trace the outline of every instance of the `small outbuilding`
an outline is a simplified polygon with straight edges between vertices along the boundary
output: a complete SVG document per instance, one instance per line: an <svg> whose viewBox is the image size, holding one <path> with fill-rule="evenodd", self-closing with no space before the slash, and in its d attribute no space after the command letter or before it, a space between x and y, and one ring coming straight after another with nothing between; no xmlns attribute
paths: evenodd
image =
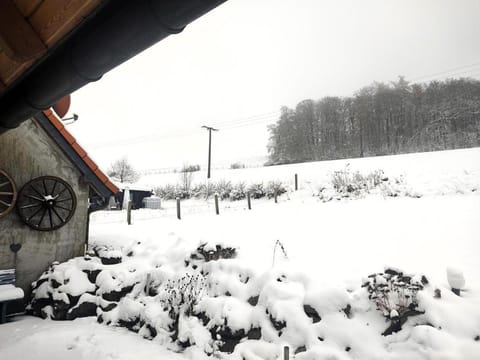
<svg viewBox="0 0 480 360"><path fill-rule="evenodd" d="M142 187L134 185L118 184L120 191L115 195L115 199L116 203L120 205L120 209L124 208L127 201L131 201L132 209L137 209L144 208L145 204L144 199L148 198L154 194L152 190ZM127 193L128 199L124 199Z"/></svg>

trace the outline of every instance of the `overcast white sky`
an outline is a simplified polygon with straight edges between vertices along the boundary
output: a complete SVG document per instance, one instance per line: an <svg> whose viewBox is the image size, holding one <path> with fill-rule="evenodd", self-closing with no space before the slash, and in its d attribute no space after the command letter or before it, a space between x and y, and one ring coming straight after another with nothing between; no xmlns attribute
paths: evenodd
<svg viewBox="0 0 480 360"><path fill-rule="evenodd" d="M293 107L304 98L318 99L327 95L350 95L360 88L373 82L394 80L400 75L421 81L453 75L480 77L480 0L230 0L190 25L181 34L171 36L107 74L100 81L86 86L73 94L71 112L79 113L80 119L68 128L104 170L116 159L126 155L137 170L206 163L208 138L201 125L216 125L223 130L213 134L213 163L231 163L238 159L267 155L268 124L275 122L276 114L282 105Z"/></svg>

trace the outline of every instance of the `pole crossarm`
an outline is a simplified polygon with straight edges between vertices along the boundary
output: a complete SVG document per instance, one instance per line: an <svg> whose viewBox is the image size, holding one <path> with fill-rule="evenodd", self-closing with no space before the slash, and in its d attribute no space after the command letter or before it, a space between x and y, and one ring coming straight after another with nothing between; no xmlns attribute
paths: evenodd
<svg viewBox="0 0 480 360"><path fill-rule="evenodd" d="M201 127L201 128L205 128L206 130L213 131L219 131L219 129L218 129L204 125L202 126Z"/></svg>

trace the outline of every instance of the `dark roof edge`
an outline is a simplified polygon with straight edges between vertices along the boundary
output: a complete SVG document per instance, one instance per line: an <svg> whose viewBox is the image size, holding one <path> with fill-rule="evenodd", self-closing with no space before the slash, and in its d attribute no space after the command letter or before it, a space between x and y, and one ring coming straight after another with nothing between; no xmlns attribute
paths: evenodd
<svg viewBox="0 0 480 360"><path fill-rule="evenodd" d="M96 175L87 165L79 155L72 147L56 127L51 122L43 112L39 112L34 118L37 122L56 143L63 152L77 168L81 173L84 181L90 185L97 194L105 198L107 198L114 194Z"/></svg>
<svg viewBox="0 0 480 360"><path fill-rule="evenodd" d="M107 72L170 35L179 33L190 23L227 0L117 0L111 1L82 26L61 46L19 83L0 98L0 133L16 127L22 122L35 115L42 110L47 109L64 96L72 93L90 82L98 80Z"/></svg>

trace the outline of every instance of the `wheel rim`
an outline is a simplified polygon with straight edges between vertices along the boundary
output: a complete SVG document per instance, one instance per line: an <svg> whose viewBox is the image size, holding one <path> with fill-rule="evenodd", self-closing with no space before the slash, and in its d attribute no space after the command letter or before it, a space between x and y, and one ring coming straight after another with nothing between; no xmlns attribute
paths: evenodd
<svg viewBox="0 0 480 360"><path fill-rule="evenodd" d="M14 208L17 197L17 192L15 184L12 178L4 171L0 169L0 218L5 216Z"/></svg>
<svg viewBox="0 0 480 360"><path fill-rule="evenodd" d="M63 226L70 220L74 213L76 208L76 197L74 192L70 185L60 178L52 176L43 176L34 179L25 184L18 194L17 207L18 212L23 222L35 230L45 231L49 231L57 229Z"/></svg>

